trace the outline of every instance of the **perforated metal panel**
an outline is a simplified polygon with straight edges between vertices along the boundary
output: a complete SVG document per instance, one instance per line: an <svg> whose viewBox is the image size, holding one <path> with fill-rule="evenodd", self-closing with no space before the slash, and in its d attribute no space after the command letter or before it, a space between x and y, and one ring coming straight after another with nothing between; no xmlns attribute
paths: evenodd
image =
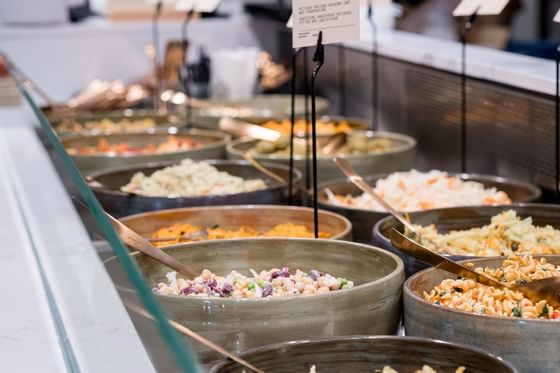
<svg viewBox="0 0 560 373"><path fill-rule="evenodd" d="M491 82L468 79L467 171L494 174L534 182L544 187L553 189L555 176L555 145L554 98L501 85ZM412 135L418 140L419 149L417 167L421 169L437 168L452 171L460 171L460 77L454 74L382 57L379 60L380 128ZM348 49L345 54L346 88L347 115L372 119L370 54ZM332 113L339 113L339 92L338 75L339 63L337 47L327 47L326 63L318 84L319 93L332 100Z"/></svg>

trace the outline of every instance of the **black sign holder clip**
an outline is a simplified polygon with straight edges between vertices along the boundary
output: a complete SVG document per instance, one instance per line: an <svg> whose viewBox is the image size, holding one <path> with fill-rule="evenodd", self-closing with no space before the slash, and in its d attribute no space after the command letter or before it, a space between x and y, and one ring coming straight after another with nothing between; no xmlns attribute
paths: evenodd
<svg viewBox="0 0 560 373"><path fill-rule="evenodd" d="M289 204L292 205L294 201L293 200L293 180L294 158L294 152L295 118L295 107L296 99L295 101L296 93L296 72L297 56L299 53L300 49L292 49L292 67L291 90L291 116L290 139L290 143L289 147L290 151L289 158L289 174L288 178L289 188Z"/></svg>
<svg viewBox="0 0 560 373"><path fill-rule="evenodd" d="M371 70L372 78L371 82L372 100L372 122L370 128L372 131L377 129L379 126L379 110L378 87L378 37L377 26L374 19L374 13L373 7L372 0L370 0L368 6L367 17L371 25L372 33L372 48L373 46L371 57Z"/></svg>
<svg viewBox="0 0 560 373"><path fill-rule="evenodd" d="M159 21L161 14L163 6L163 0L159 0L156 4L152 20L152 43L154 50L153 60L154 66L155 81L153 98L154 100L154 107L155 111L161 111L162 107L161 103L162 79L159 63L160 58L159 57L160 50L159 40L160 42L159 31Z"/></svg>
<svg viewBox="0 0 560 373"><path fill-rule="evenodd" d="M191 91L190 87L191 79L191 75L188 68L187 52L188 48L187 28L193 16L194 12L194 5L190 10L185 13L185 17L182 24L181 30L182 44L184 52L183 68L185 76L184 77L184 86L186 98L187 122L187 127L192 127L192 114Z"/></svg>
<svg viewBox="0 0 560 373"><path fill-rule="evenodd" d="M560 46L557 47L556 54L556 95L555 128L555 162L556 169L555 186L554 190L557 201L560 197Z"/></svg>
<svg viewBox="0 0 560 373"><path fill-rule="evenodd" d="M312 153L313 175L313 198L314 220L315 239L319 237L318 206L317 170L317 149L316 126L316 79L319 72L324 63L324 47L322 43L322 31L319 31L315 53L313 59L316 65L311 77L311 111L312 133Z"/></svg>
<svg viewBox="0 0 560 373"><path fill-rule="evenodd" d="M467 151L467 89L466 85L467 81L466 70L466 53L467 39L469 32L470 32L477 17L480 7L478 7L470 16L464 26L461 37L462 47L461 84L461 172L466 173Z"/></svg>

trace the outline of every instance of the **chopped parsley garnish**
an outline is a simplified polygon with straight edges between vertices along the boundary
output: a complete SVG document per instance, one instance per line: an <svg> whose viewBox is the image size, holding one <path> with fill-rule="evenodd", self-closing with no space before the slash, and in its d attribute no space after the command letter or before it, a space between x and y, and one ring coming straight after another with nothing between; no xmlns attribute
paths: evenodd
<svg viewBox="0 0 560 373"><path fill-rule="evenodd" d="M522 315L521 308L519 306L512 308L512 315L515 317L522 317Z"/></svg>

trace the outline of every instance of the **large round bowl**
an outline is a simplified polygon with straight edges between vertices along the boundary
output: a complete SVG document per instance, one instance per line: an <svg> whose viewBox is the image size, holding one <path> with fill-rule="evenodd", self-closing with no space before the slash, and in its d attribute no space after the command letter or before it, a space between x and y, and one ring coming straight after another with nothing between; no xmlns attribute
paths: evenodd
<svg viewBox="0 0 560 373"><path fill-rule="evenodd" d="M79 112L75 114L65 114L62 119L53 115L49 116L50 123L54 130L62 137L77 133L93 135L100 134L105 131L81 129L77 131L72 127L79 127L88 122L98 122L104 120L108 120L117 123L123 120L133 121L148 120L155 122L153 127L146 130L152 132L161 129L180 129L186 127L187 123L187 119L182 115L175 113L169 113L161 114L152 110L132 109L119 110L97 112ZM122 130L116 132L144 132L142 131L126 131Z"/></svg>
<svg viewBox="0 0 560 373"><path fill-rule="evenodd" d="M544 204L515 204L502 206L473 206L439 209L410 213L412 223L425 226L435 224L439 233L446 233L452 230L464 230L488 225L492 217L508 210L515 210L521 218L532 217L533 223L538 226L549 225L560 229L560 205ZM395 228L402 232L404 227L391 216L387 216L375 224L373 231L373 243L398 255L405 262L405 270L407 277L430 266L405 254L392 246L389 237L390 229ZM446 255L454 260L471 259L475 256Z"/></svg>
<svg viewBox="0 0 560 373"><path fill-rule="evenodd" d="M343 372L364 373L378 372L385 366L389 366L401 373L411 373L421 369L425 363L439 372L451 373L461 366L466 368L465 373L518 373L515 368L500 358L478 349L442 341L419 338L388 336L345 336L341 337L288 342L259 348L243 353L242 357L260 369L268 373L308 373L311 366L315 365L317 373L339 373ZM210 373L240 373L244 371L237 363L226 361L217 364L210 369Z"/></svg>
<svg viewBox="0 0 560 373"><path fill-rule="evenodd" d="M213 206L170 209L138 214L122 218L121 221L136 232L144 236L149 237L158 230L176 224L189 224L201 227L207 227L218 226L225 229L237 229L242 226L249 226L260 232L266 232L279 224L290 223L306 226L312 233L314 228L314 213L313 209L305 207L274 205L242 205L240 206ZM319 210L319 230L331 234L331 239L351 240L351 223L343 216L324 210Z"/></svg>
<svg viewBox="0 0 560 373"><path fill-rule="evenodd" d="M268 184L266 189L249 192L226 195L213 195L201 197L149 197L121 192L120 188L128 183L133 176L139 172L149 175L160 169L176 164L178 162L163 162L137 166L132 166L93 173L87 179L90 186L105 210L117 217L121 217L144 212L181 207L188 207L222 205L269 204L282 204L287 200L288 190L287 184L282 184L259 171L245 161L205 160L221 171L247 179L261 178ZM266 167L288 180L289 170L286 166L264 164ZM294 168L294 182L298 183L301 179L301 173Z"/></svg>
<svg viewBox="0 0 560 373"><path fill-rule="evenodd" d="M375 335L396 333L399 326L402 288L404 273L402 261L395 255L374 247L344 241L305 239L264 239L258 238L200 242L170 247L163 250L197 271L208 269L223 276L234 269L249 276L251 268L257 271L286 266L294 270L308 271L315 269L354 281L355 287L323 294L285 298L236 300L231 298L210 298L164 295L156 295L170 318L185 325L230 351L239 353L248 349L280 342L329 336L338 336L364 333ZM149 283L154 285L164 280L169 269L143 254L135 253L133 257ZM220 356L200 346L194 346L204 362L216 361ZM118 273L120 264L113 258L106 261L109 273ZM120 290L133 291L123 287L121 278L113 278Z"/></svg>
<svg viewBox="0 0 560 373"><path fill-rule="evenodd" d="M150 144L164 143L171 134L182 137L188 137L201 144L194 149L143 155L108 155L104 154L92 155L70 155L78 167L85 175L96 171L105 170L122 166L139 165L154 162L181 160L186 158L195 159L223 159L225 147L230 139L228 135L219 132L194 129L189 129L178 132L158 131L154 133L130 133L103 135L75 135L66 137L61 141L66 149L87 146L96 146L101 138L105 138L111 144L125 142L137 146L146 146Z"/></svg>
<svg viewBox="0 0 560 373"><path fill-rule="evenodd" d="M359 242L371 242L372 229L377 222L388 215L387 213L378 211L341 206L330 203L327 196L326 189L330 189L334 194L348 195L359 195L363 192L347 179L341 179L335 181L324 183L318 186L319 190L318 204L321 208L333 211L347 217L353 223L353 238ZM541 192L539 188L532 184L515 180L494 176L475 174L457 174L457 176L466 181L476 181L482 183L486 188L494 187L499 190L506 192L513 202L530 202L537 201L541 196ZM368 176L364 178L371 186L375 186L377 180L387 177L388 174Z"/></svg>
<svg viewBox="0 0 560 373"><path fill-rule="evenodd" d="M560 335L560 321L536 319L507 318L479 315L447 309L433 304L423 299L421 294L425 291L429 291L444 279L455 277L446 272L432 268L419 272L406 281L404 289L405 327L407 335L439 339L471 345L502 357L513 364L522 373L558 373L560 365L560 354L558 354L558 342ZM500 267L504 257L470 260L478 266ZM556 265L560 265L560 256L547 256L547 261Z"/></svg>
<svg viewBox="0 0 560 373"><path fill-rule="evenodd" d="M234 118L250 122L258 122L269 119L279 119L290 117L291 113L291 95L281 94L269 94L265 95L258 95L244 99L234 100L222 99L210 100L205 107L197 108L193 109L193 116L198 124L215 128L217 128L219 120L225 116ZM302 95L296 95L295 108L295 116L303 116L305 112L305 97ZM321 97L316 97L316 107L317 113L325 112L329 106L329 101ZM177 110L182 110L184 107L177 107Z"/></svg>
<svg viewBox="0 0 560 373"><path fill-rule="evenodd" d="M414 162L416 147L416 141L412 138L408 136L394 133L384 132L376 132L368 131L364 132L368 138L385 138L391 140L393 146L389 151L362 155L341 155L340 157L346 159L358 173L365 174L379 173L408 170L413 166ZM318 156L317 162L318 170L317 176L320 183L339 178L344 176L333 161L334 156ZM243 138L231 142L227 147L227 155L229 159L243 159L243 154L257 144L258 140ZM283 155L257 154L253 157L260 161L289 165L289 156ZM306 161L305 156L294 156L294 166L300 170L304 170Z"/></svg>
<svg viewBox="0 0 560 373"><path fill-rule="evenodd" d="M370 125L370 123L364 119L358 118L338 116L324 115L317 118L318 124L320 121L324 123L331 122L337 124L341 122L347 122L350 132L351 133L357 131L367 131ZM276 122L283 122L287 120L288 126L284 128L280 131L283 135L288 136L290 135L290 116L282 119L263 119L254 122L254 124L263 125L267 122L271 121ZM318 127L317 131L317 135L322 137L331 136L336 133L321 133ZM296 137L297 136L303 137L304 133L295 133ZM297 122L303 118L296 118Z"/></svg>

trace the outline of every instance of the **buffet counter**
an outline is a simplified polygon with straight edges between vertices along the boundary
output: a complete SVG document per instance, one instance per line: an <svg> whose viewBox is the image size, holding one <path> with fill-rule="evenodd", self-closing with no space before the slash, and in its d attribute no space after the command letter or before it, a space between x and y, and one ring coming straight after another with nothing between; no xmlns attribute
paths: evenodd
<svg viewBox="0 0 560 373"><path fill-rule="evenodd" d="M85 372L89 371L118 372L130 371L141 372L155 372L152 364L120 300L72 203L32 125L29 112L23 107L0 109L0 204L0 235L4 244L0 256L0 277L4 285L0 291L4 316L0 322L0 355L3 371L40 372Z"/></svg>
<svg viewBox="0 0 560 373"><path fill-rule="evenodd" d="M531 57L474 45L467 45L467 61L466 72L469 77L485 80L548 95L555 95L555 65L554 61ZM428 36L395 30L389 30L378 33L378 48L379 55L452 73L461 73L461 43L453 41L438 39ZM373 49L371 32L362 31L361 40L343 44L349 48L370 53Z"/></svg>

